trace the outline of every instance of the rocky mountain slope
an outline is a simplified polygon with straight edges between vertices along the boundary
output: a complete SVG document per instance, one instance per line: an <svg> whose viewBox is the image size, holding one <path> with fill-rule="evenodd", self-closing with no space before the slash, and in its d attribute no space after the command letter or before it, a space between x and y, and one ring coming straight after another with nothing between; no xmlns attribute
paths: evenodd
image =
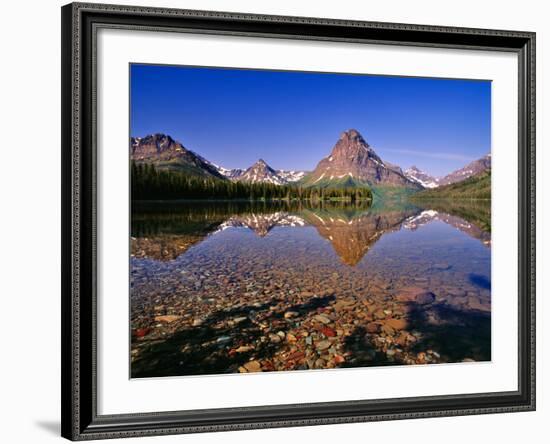
<svg viewBox="0 0 550 444"><path fill-rule="evenodd" d="M490 153L479 159L475 160L464 167L457 170L443 177L438 180L438 185L440 186L447 185L463 181L473 176L476 176L483 172L487 171L491 169L491 155Z"/></svg>
<svg viewBox="0 0 550 444"><path fill-rule="evenodd" d="M427 189L415 194L413 199L491 199L491 169L481 172L464 180L440 186L434 189Z"/></svg>
<svg viewBox="0 0 550 444"><path fill-rule="evenodd" d="M130 141L130 149L131 159L138 163L149 163L153 164L158 168L184 172L193 175L223 179L224 177L211 163L192 151L185 148L181 143L174 140L168 135L158 133L142 137L132 137Z"/></svg>
<svg viewBox="0 0 550 444"><path fill-rule="evenodd" d="M270 167L263 159L259 159L258 161L251 166L245 171L240 175L235 178L234 180L251 183L269 183L278 185L282 185L287 183L287 181L278 175L277 171Z"/></svg>
<svg viewBox="0 0 550 444"><path fill-rule="evenodd" d="M415 166L412 166L404 171L404 175L409 179L420 184L424 188L435 188L439 186L438 179L421 170Z"/></svg>
<svg viewBox="0 0 550 444"><path fill-rule="evenodd" d="M234 180L241 176L245 171L245 170L238 168L233 169L229 169L213 164L212 164L218 171L218 172L226 178L230 180Z"/></svg>
<svg viewBox="0 0 550 444"><path fill-rule="evenodd" d="M261 158L247 169L228 169L211 162L185 147L168 135L158 133L141 137L131 137L131 159L138 163L150 163L161 169L177 171L198 176L251 183L268 183L278 185L298 183L304 186L368 186L383 189L405 189L411 192L424 189L432 189L460 182L490 170L491 166L491 155L489 154L441 178L436 178L414 166L404 171L398 166L382 160L357 130L351 129L342 133L329 156L322 159L311 173L300 171L275 170Z"/></svg>
<svg viewBox="0 0 550 444"><path fill-rule="evenodd" d="M286 171L288 170L276 170L278 176L282 179L288 183L292 183L297 182L304 178L304 177L307 173L306 171L292 170Z"/></svg>
<svg viewBox="0 0 550 444"><path fill-rule="evenodd" d="M263 182L276 184L280 185L297 182L305 176L306 172L293 170L276 170L269 166L263 159L260 159L249 168L245 170L241 169L228 169L215 165L219 173L226 177L228 179L234 181L243 181L255 183L259 183Z"/></svg>
<svg viewBox="0 0 550 444"><path fill-rule="evenodd" d="M255 183L270 183L280 185L297 182L305 176L306 172L295 170L276 170L269 166L264 160L260 159L253 165L247 169L230 169L214 164L196 153L188 149L168 135L158 133L141 137L134 137L130 138L131 152L131 159L138 163L150 163L161 169L167 169L184 172L190 174L231 180Z"/></svg>
<svg viewBox="0 0 550 444"><path fill-rule="evenodd" d="M386 165L356 129L351 129L342 133L329 156L320 161L314 171L306 176L303 181L304 185L313 186L324 186L333 185L352 186L357 184L362 185L386 185L418 189L422 188L418 183L409 179L402 173L400 168L390 164Z"/></svg>
<svg viewBox="0 0 550 444"><path fill-rule="evenodd" d="M491 155L490 153L485 156L472 162L465 166L459 169L454 171L443 177L435 177L421 170L415 166L413 166L404 171L405 176L411 180L417 182L424 188L431 189L456 183L462 182L471 177L477 176L491 169Z"/></svg>

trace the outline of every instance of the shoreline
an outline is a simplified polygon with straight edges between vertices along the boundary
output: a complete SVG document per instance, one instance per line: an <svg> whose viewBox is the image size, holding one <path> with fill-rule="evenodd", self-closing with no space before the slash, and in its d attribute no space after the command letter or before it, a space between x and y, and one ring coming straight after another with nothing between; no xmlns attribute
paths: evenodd
<svg viewBox="0 0 550 444"><path fill-rule="evenodd" d="M323 203L330 202L351 203L372 202L372 199L362 199L358 200L342 199L275 199L149 199L151 200L138 199L134 200L130 199L131 204L138 203L152 203L156 202L161 203L185 203L189 202L193 203L216 202L227 203L225 202L248 203L272 203L276 202L293 203L302 203L306 202L311 203Z"/></svg>

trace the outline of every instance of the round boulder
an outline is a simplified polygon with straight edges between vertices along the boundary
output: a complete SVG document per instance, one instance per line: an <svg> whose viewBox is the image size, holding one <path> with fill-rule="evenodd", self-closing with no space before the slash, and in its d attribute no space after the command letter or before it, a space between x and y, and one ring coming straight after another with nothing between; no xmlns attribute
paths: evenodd
<svg viewBox="0 0 550 444"><path fill-rule="evenodd" d="M427 291L416 295L415 298L415 302L421 305L424 305L432 303L435 301L435 294L431 292Z"/></svg>

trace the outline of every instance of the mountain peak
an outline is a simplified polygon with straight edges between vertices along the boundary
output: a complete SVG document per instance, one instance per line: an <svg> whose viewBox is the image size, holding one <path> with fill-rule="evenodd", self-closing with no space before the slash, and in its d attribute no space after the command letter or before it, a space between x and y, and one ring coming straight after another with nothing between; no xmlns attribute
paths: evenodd
<svg viewBox="0 0 550 444"><path fill-rule="evenodd" d="M152 141L159 143L165 141L169 143L173 143L174 141L171 136L163 133L154 133L140 138L136 138L137 140Z"/></svg>
<svg viewBox="0 0 550 444"><path fill-rule="evenodd" d="M169 135L161 133L157 133L139 137L131 137L131 157L133 161L143 163L150 163L161 167L164 162L170 162L173 169L180 169L191 174L204 177L214 177L222 180L223 177L214 166L200 156L184 147L180 142L176 141Z"/></svg>
<svg viewBox="0 0 550 444"><path fill-rule="evenodd" d="M438 178L434 177L420 169L415 165L413 165L404 171L405 176L410 180L419 184L425 188L436 188L438 185Z"/></svg>
<svg viewBox="0 0 550 444"><path fill-rule="evenodd" d="M470 177L475 176L481 173L491 169L491 152L479 159L475 160L471 162L465 166L451 173L440 179L440 185L447 185L458 182L462 181Z"/></svg>
<svg viewBox="0 0 550 444"><path fill-rule="evenodd" d="M340 140L346 140L350 141L359 142L368 145L363 137L358 130L352 128L346 131L342 132L340 136Z"/></svg>
<svg viewBox="0 0 550 444"><path fill-rule="evenodd" d="M260 183L265 182L280 185L299 181L307 174L303 171L298 171L294 170L290 171L284 170L275 170L267 164L267 163L264 159L260 158L251 166L247 170L239 169L227 169L219 166L215 166L220 174L232 181L244 181L256 183Z"/></svg>
<svg viewBox="0 0 550 444"><path fill-rule="evenodd" d="M373 157L377 161L382 162L363 137L356 129L350 129L349 130L342 132L331 153L329 160L332 158L357 158L358 160L367 157Z"/></svg>
<svg viewBox="0 0 550 444"><path fill-rule="evenodd" d="M234 179L239 181L255 183L265 182L280 185L281 185L287 182L279 176L276 171L267 164L262 158L257 161L242 174Z"/></svg>
<svg viewBox="0 0 550 444"><path fill-rule="evenodd" d="M140 137L132 137L131 140L132 155L138 160L153 159L159 156L165 158L162 160L167 160L170 158L179 157L188 150L180 143L173 140L171 136L160 133L156 133Z"/></svg>
<svg viewBox="0 0 550 444"><path fill-rule="evenodd" d="M399 167L392 165L386 165L356 129L350 129L341 133L329 156L321 160L314 171L307 177L307 184L316 185L354 182L372 185L381 184L403 186L411 188L419 188L418 184L405 177Z"/></svg>

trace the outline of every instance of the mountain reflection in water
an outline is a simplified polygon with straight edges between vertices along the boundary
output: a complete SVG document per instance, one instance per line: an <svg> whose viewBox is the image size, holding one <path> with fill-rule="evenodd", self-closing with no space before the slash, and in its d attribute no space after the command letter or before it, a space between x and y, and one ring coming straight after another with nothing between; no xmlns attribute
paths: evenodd
<svg viewBox="0 0 550 444"><path fill-rule="evenodd" d="M408 364L418 364L490 360L491 262L490 203L452 202L442 201L377 207L336 203L313 205L279 202L229 202L133 203L131 241L131 279L132 377L138 377Z"/></svg>
<svg viewBox="0 0 550 444"><path fill-rule="evenodd" d="M470 208L475 216L464 212L464 206L447 205L444 212L407 205L396 208L387 207L372 209L365 205L355 205L331 203L324 203L314 206L281 202L271 203L236 203L230 202L208 203L201 202L172 205L150 203L136 205L132 218L132 257L160 260L174 260L188 249L208 236L230 228L248 228L261 237L265 237L274 227L315 227L319 235L330 242L343 263L352 266L356 265L376 242L386 233L403 229L415 230L433 221L441 221L489 246L491 242L490 232L483 229L490 229L490 206L481 204ZM434 203L429 203L429 208L433 207Z"/></svg>

